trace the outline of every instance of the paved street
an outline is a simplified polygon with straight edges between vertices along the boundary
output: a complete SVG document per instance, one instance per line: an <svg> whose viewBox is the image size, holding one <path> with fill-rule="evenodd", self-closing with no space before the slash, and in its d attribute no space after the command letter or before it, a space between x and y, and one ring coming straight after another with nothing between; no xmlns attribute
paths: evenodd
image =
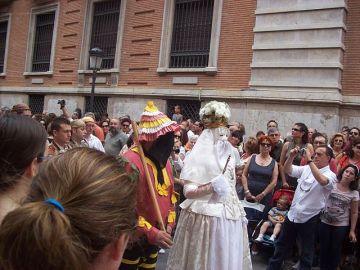
<svg viewBox="0 0 360 270"><path fill-rule="evenodd" d="M269 259L272 254L272 250L267 249L269 250L261 250L263 251L258 254L260 255L252 256L253 267L253 270L265 270ZM156 270L165 270L166 266L166 262L168 255L168 251L164 254L159 254L158 262ZM294 265L294 261L293 263L290 259L286 261L284 265L283 270L293 270L292 266ZM316 267L313 267L313 270L317 270L320 268Z"/></svg>
<svg viewBox="0 0 360 270"><path fill-rule="evenodd" d="M268 253L264 252L263 254L255 256L252 256L253 266L253 270L262 270L266 269L267 262L269 257ZM159 254L158 262L156 270L165 270L167 257L168 256L168 252L164 253L166 254Z"/></svg>

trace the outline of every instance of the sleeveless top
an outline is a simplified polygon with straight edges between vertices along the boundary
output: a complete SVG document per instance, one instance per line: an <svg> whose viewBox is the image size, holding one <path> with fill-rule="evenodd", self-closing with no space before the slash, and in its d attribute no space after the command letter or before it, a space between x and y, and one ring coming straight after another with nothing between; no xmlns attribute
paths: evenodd
<svg viewBox="0 0 360 270"><path fill-rule="evenodd" d="M255 159L257 155L253 155L250 160L248 176L248 187L252 195L255 196L261 193L268 185L271 181L274 168L276 164L275 160L272 157L270 164L266 166L262 166L257 164ZM266 206L269 206L271 199L272 194L270 191L263 199L260 203Z"/></svg>

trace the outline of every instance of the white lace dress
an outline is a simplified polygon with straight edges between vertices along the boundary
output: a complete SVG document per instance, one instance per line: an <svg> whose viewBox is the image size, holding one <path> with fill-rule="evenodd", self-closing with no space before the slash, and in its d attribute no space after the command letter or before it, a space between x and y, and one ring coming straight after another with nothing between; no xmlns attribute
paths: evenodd
<svg viewBox="0 0 360 270"><path fill-rule="evenodd" d="M173 248L171 248L167 264L167 270L245 270L252 269L251 259L249 250L245 212L240 201L238 199L235 188L235 160L232 146L226 141L226 137L221 134L225 131L218 128L214 129L204 130L202 134L199 138L189 157L185 162L180 178L186 180L191 181L193 184L200 185L207 183L214 177L221 174L226 162L228 155L232 155L224 175L231 186L231 192L224 198L219 201L214 202L211 194L195 199L187 199L180 205L182 209L175 235Z"/></svg>

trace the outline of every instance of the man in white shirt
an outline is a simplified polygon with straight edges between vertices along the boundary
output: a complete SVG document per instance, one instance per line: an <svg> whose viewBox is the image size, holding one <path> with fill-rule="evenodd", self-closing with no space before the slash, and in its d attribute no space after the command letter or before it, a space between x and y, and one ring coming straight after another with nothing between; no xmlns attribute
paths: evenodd
<svg viewBox="0 0 360 270"><path fill-rule="evenodd" d="M311 269L314 250L314 239L316 226L318 219L318 215L323 207L325 206L325 202L336 182L336 175L329 169L329 161L333 156L332 151L327 145L321 145L316 148L313 160L311 158L311 152L307 149L304 150L305 157L308 165L304 166L298 166L292 165L293 160L297 153L300 149L297 147L291 150L289 156L284 165L285 172L291 176L298 178L298 184L292 204L287 217L284 223L279 237L275 244L275 250L274 254L270 260L268 265L267 270L280 270L287 251L291 249L297 238L300 240L301 249L299 270Z"/></svg>
<svg viewBox="0 0 360 270"><path fill-rule="evenodd" d="M89 147L90 148L95 149L100 151L105 152L104 148L100 140L95 136L93 134L95 126L95 120L91 117L87 116L81 119L85 122L86 128L86 133L85 140Z"/></svg>

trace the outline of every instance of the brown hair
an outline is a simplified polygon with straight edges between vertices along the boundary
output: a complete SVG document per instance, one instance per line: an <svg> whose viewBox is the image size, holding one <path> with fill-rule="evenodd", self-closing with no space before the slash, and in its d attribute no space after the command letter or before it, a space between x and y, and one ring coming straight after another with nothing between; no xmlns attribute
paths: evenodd
<svg viewBox="0 0 360 270"><path fill-rule="evenodd" d="M109 244L117 240L121 234L130 232L136 225L136 179L124 171L124 167L115 158L88 148L75 148L46 162L34 180L28 197L23 205L7 215L4 219L0 229L0 269L36 269L40 270L73 269L87 269L102 250ZM52 205L43 201L47 199L55 199L64 207L64 213Z"/></svg>
<svg viewBox="0 0 360 270"><path fill-rule="evenodd" d="M291 203L289 197L286 195L282 195L278 200L279 202L280 200L285 202L287 205L288 206L290 206Z"/></svg>
<svg viewBox="0 0 360 270"><path fill-rule="evenodd" d="M334 145L335 139L339 137L341 137L343 141L343 147L344 147L346 143L345 144L345 139L343 134L341 133L336 133L331 137L330 142L330 146L333 147Z"/></svg>
<svg viewBox="0 0 360 270"><path fill-rule="evenodd" d="M23 114L23 112L27 111L31 111L30 107L26 104L24 103L21 103L17 104L13 106L11 111L14 113L19 114L19 115Z"/></svg>
<svg viewBox="0 0 360 270"><path fill-rule="evenodd" d="M259 153L259 148L258 144L257 139L253 137L249 137L244 146L247 153L248 151L250 155L251 154Z"/></svg>
<svg viewBox="0 0 360 270"><path fill-rule="evenodd" d="M28 167L35 158L40 158L43 156L47 139L47 135L43 126L38 122L26 116L13 114L8 114L0 117L0 192L5 192L11 189L18 184L27 167Z"/></svg>

